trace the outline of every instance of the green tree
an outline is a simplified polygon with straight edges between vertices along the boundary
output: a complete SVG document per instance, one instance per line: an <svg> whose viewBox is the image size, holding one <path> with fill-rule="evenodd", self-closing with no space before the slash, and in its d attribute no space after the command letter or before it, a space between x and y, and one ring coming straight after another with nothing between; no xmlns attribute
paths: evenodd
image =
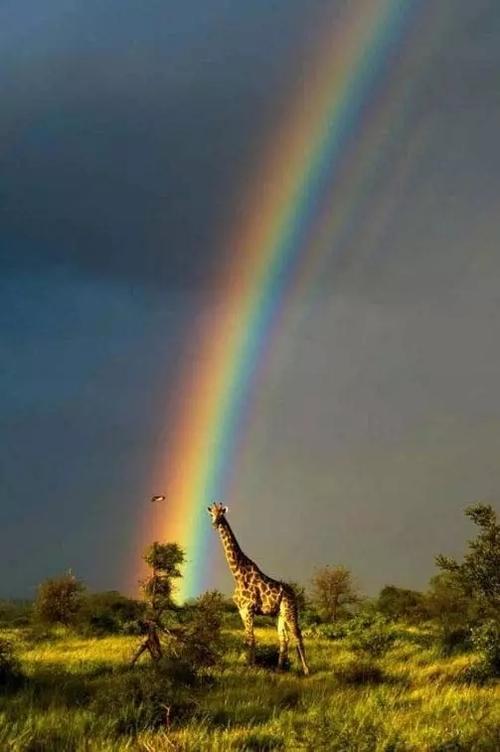
<svg viewBox="0 0 500 752"><path fill-rule="evenodd" d="M496 513L491 505L479 503L466 508L465 514L479 527L479 532L475 538L469 541L469 549L461 563L450 557L442 555L436 556L436 564L444 572L451 576L457 584L468 597L482 602L488 606L498 610L500 606L500 527L498 523Z"/></svg>
<svg viewBox="0 0 500 752"><path fill-rule="evenodd" d="M351 571L342 565L334 566L327 565L316 570L312 579L312 600L324 620L334 622L354 605L361 600L359 590L353 579Z"/></svg>
<svg viewBox="0 0 500 752"><path fill-rule="evenodd" d="M147 650L154 661L159 661L163 655L163 650L160 638L160 633L169 633L172 637L174 633L167 630L165 622L168 612L176 609L173 599L174 581L182 576L180 568L185 559L184 550L176 543L164 543L154 542L146 551L143 557L152 572L141 584L146 606L145 620L140 621L145 638L132 658L132 666Z"/></svg>
<svg viewBox="0 0 500 752"><path fill-rule="evenodd" d="M55 624L59 623L67 626L74 622L82 604L83 593L85 592L85 585L70 572L60 576L44 580L38 587L37 595L35 603L35 616L42 622L49 624Z"/></svg>
<svg viewBox="0 0 500 752"><path fill-rule="evenodd" d="M176 580L182 576L180 568L186 559L183 549L176 543L164 543L154 542L145 552L143 559L150 568L151 573L141 584L143 592L150 616L157 621L161 620L163 613L174 606L173 595Z"/></svg>
<svg viewBox="0 0 500 752"><path fill-rule="evenodd" d="M472 624L477 623L475 612L476 602L466 594L454 573L442 572L431 579L429 590L426 594L426 609L429 617L433 619L439 628L439 641L440 647L444 654L449 654L457 650L469 649L470 645L470 628Z"/></svg>
<svg viewBox="0 0 500 752"><path fill-rule="evenodd" d="M387 585L380 592L375 604L376 610L388 618L394 620L402 619L414 622L418 622L426 617L425 596L420 592L409 589L405 589Z"/></svg>

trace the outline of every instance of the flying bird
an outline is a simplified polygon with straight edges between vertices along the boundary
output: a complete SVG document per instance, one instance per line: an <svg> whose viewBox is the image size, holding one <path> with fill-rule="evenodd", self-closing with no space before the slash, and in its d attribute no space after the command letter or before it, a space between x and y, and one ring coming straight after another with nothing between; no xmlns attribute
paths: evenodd
<svg viewBox="0 0 500 752"><path fill-rule="evenodd" d="M166 498L166 496L162 495L153 495L150 500L152 502L160 502L165 500Z"/></svg>

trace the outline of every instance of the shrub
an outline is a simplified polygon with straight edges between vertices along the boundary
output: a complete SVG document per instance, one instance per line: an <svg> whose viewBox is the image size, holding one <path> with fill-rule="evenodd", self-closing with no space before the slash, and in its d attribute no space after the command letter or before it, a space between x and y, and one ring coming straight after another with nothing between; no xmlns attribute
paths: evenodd
<svg viewBox="0 0 500 752"><path fill-rule="evenodd" d="M12 599L0 600L0 625L16 627L29 625L31 617L32 607L32 603L26 600Z"/></svg>
<svg viewBox="0 0 500 752"><path fill-rule="evenodd" d="M368 655L372 658L381 658L392 647L397 635L393 628L382 617L375 615L362 615L351 620L347 625L347 634L349 647L356 652Z"/></svg>
<svg viewBox="0 0 500 752"><path fill-rule="evenodd" d="M449 628L443 628L440 633L438 640L438 644L440 651L443 656L447 657L456 653L469 651L472 647L471 640L471 630L465 626L460 627Z"/></svg>
<svg viewBox="0 0 500 752"><path fill-rule="evenodd" d="M132 662L134 663L151 641L150 629L152 625L156 640L160 643L159 651L155 648L149 650L153 659L158 661L161 656L187 666L196 674L200 669L216 664L222 649L222 636L221 627L223 619L222 597L217 591L205 593L187 606L172 608L168 612L164 612L160 621L138 621L139 634L148 636L136 653ZM129 635L137 632L130 622L127 627Z"/></svg>
<svg viewBox="0 0 500 752"><path fill-rule="evenodd" d="M347 633L345 624L339 623L326 624L316 624L309 627L308 629L304 630L304 636L315 639L320 639L339 640L345 638Z"/></svg>
<svg viewBox="0 0 500 752"><path fill-rule="evenodd" d="M47 579L39 585L35 605L35 616L40 622L48 624L59 624L68 625L74 623L82 602L82 596L86 587L69 572L61 576Z"/></svg>
<svg viewBox="0 0 500 752"><path fill-rule="evenodd" d="M121 630L122 634L130 636L139 636L143 634L143 629L139 620L135 620L131 621L126 621L122 626Z"/></svg>
<svg viewBox="0 0 500 752"><path fill-rule="evenodd" d="M464 668L460 673L457 678L458 683L461 683L481 685L485 684L493 678L491 670L487 663L483 661L478 662Z"/></svg>
<svg viewBox="0 0 500 752"><path fill-rule="evenodd" d="M157 663L135 668L128 671L97 679L93 683L93 698L89 708L98 715L105 715L109 718L115 732L121 734L132 734L142 730L166 727L179 721L192 712L194 705L186 686L193 680L192 674L183 667L184 674L179 671L180 665L174 661L163 659Z"/></svg>
<svg viewBox="0 0 500 752"><path fill-rule="evenodd" d="M108 634L138 633L138 621L144 610L144 605L115 591L106 592L89 594L83 598L78 616L78 629L85 634L98 636ZM135 623L135 631L130 631Z"/></svg>
<svg viewBox="0 0 500 752"><path fill-rule="evenodd" d="M379 612L389 619L397 621L402 619L412 623L417 623L423 620L428 616L425 605L425 596L420 592L388 585L381 590L377 600L375 606Z"/></svg>
<svg viewBox="0 0 500 752"><path fill-rule="evenodd" d="M364 633L362 632L355 636L354 635L349 638L350 648L358 652L365 653L374 658L382 657L392 646L396 636L386 628L372 629Z"/></svg>
<svg viewBox="0 0 500 752"><path fill-rule="evenodd" d="M224 617L224 599L218 591L210 591L203 594L190 606L184 616L184 621L180 627L174 630L174 640L170 647L177 656L184 659L195 669L216 664L222 648L222 637L221 628Z"/></svg>
<svg viewBox="0 0 500 752"><path fill-rule="evenodd" d="M474 649L482 655L484 663L489 667L493 676L500 676L500 628L498 622L493 620L489 620L482 625L472 630L471 637L471 641Z"/></svg>
<svg viewBox="0 0 500 752"><path fill-rule="evenodd" d="M461 677L464 681L472 683L481 684L485 683L500 676L500 631L498 623L493 620L488 620L483 624L471 630L469 641L473 648L480 656L480 660L465 669Z"/></svg>
<svg viewBox="0 0 500 752"><path fill-rule="evenodd" d="M21 669L20 664L15 655L12 643L4 639L0 639L0 690L16 689L23 682L23 675Z"/></svg>
<svg viewBox="0 0 500 752"><path fill-rule="evenodd" d="M348 647L354 651L375 658L382 657L393 644L397 637L397 632L384 618L377 614L368 614L364 613L340 623L315 625L304 632L305 636L320 639L338 640L347 639Z"/></svg>
<svg viewBox="0 0 500 752"><path fill-rule="evenodd" d="M345 622L346 635L356 633L360 630L365 629L369 629L377 625L388 625L389 622L383 617L375 612L362 612Z"/></svg>
<svg viewBox="0 0 500 752"><path fill-rule="evenodd" d="M300 612L300 621L303 627L308 628L313 627L321 623L321 618L317 611L312 607L310 605L306 605L306 608Z"/></svg>

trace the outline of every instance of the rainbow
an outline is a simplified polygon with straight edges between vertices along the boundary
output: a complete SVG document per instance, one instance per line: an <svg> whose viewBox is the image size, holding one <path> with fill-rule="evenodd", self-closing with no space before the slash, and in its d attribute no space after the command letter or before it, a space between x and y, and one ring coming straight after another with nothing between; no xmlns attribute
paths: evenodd
<svg viewBox="0 0 500 752"><path fill-rule="evenodd" d="M391 59L400 53L418 5L417 0L364 0L346 5L345 12L331 23L306 76L305 85L298 86L285 121L273 135L251 182L244 205L246 221L232 230L226 241L226 262L217 281L218 299L216 307L193 336L197 344L197 353L180 375L178 411L167 457L161 456L155 489L165 490L169 498L154 521L154 538L179 542L186 550L188 560L179 595L183 599L199 594L207 580L209 539L214 538L205 509L212 500L227 497L252 401L252 394L270 342L275 340L288 298L304 290L318 272L325 254L331 253L336 234L346 223L346 214L354 214L364 189L363 175L349 182L351 193L340 214L333 206L331 188L350 170L346 158L366 117L390 118L384 99L384 81L392 76ZM387 137L387 128L379 128L376 132ZM377 98L382 106L372 106Z"/></svg>

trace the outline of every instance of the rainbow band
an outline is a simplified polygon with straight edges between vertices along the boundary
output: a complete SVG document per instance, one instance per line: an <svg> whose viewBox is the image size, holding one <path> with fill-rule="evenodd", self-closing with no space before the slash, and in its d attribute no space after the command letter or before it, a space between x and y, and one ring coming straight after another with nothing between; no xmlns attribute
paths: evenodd
<svg viewBox="0 0 500 752"><path fill-rule="evenodd" d="M297 273L314 244L317 257L328 252L332 225L331 213L325 205L325 194L341 168L342 154L363 115L363 107L383 76L392 50L397 48L417 4L416 0L364 0L356 4L355 13L338 20L332 34L324 40L307 89L302 91L278 136L274 138L246 203L248 220L227 243L231 253L223 279L219 281L220 309L202 328L196 364L182 374L181 387L183 397L174 434L173 454L163 459L158 488L165 488L169 498L162 512L161 531L155 530L155 538L178 542L186 549L188 562L179 595L182 600L200 592L206 580L208 542L213 534L204 508L215 499L224 499L236 460L239 439L244 432L245 420L251 402L252 386L285 299L297 286Z"/></svg>

